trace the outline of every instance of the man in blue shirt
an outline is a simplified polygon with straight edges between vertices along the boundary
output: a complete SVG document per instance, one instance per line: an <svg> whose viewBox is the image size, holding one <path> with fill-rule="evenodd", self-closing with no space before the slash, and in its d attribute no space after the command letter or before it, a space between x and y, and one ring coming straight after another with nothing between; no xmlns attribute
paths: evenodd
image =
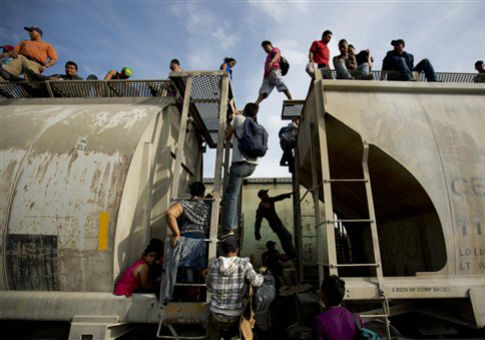
<svg viewBox="0 0 485 340"><path fill-rule="evenodd" d="M412 80L412 71L424 72L427 80L431 82L436 81L436 76L432 65L428 59L422 59L414 68L414 59L413 55L404 51L405 43L403 39L391 40L391 45L395 47L392 51L388 51L383 61L382 71L384 77L385 71L396 71L400 73L398 77L388 73L388 80L402 80L407 81Z"/></svg>

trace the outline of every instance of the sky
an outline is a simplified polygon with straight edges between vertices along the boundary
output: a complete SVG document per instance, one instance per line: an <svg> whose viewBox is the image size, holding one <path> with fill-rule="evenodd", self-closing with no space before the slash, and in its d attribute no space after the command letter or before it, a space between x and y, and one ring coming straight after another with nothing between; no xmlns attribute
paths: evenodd
<svg viewBox="0 0 485 340"><path fill-rule="evenodd" d="M29 37L23 26L39 26L44 32L44 40L54 45L59 55L59 62L46 73L62 73L66 60L76 60L82 77L92 74L102 77L109 70L130 66L134 72L132 79L166 79L169 72L168 65L171 58L178 58L185 70L209 70L218 69L224 57L233 57L238 61L234 69L232 85L237 106L242 109L246 102L255 101L262 81L265 54L260 45L262 40L270 40L290 62L290 71L284 80L295 99L305 99L311 79L304 71L308 60L308 50L312 42L319 39L324 30L329 29L334 33L330 46L331 56L338 54L337 43L343 37L359 49L369 48L375 60L375 69L380 69L386 52L391 49L391 39L401 38L406 41L406 50L414 55L416 63L423 58L429 58L437 72L474 72L474 61L485 58L485 1L413 1L345 1L243 1L88 1L1 1L0 3L0 43L16 45L20 41ZM289 175L287 168L278 166L281 155L277 131L287 123L280 120L282 103L286 96L275 91L261 104L258 119L269 131L269 150L252 177L285 177ZM213 152L209 152L205 162L204 177L212 177L214 166Z"/></svg>

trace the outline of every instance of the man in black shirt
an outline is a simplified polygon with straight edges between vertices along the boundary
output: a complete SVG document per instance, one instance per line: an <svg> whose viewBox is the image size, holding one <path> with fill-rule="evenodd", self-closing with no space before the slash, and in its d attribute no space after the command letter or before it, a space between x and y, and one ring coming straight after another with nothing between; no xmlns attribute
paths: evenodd
<svg viewBox="0 0 485 340"><path fill-rule="evenodd" d="M83 78L78 75L78 68L77 64L73 61L67 61L65 65L65 74L58 74L50 76L49 77L50 80L83 80Z"/></svg>
<svg viewBox="0 0 485 340"><path fill-rule="evenodd" d="M412 79L412 71L424 72L427 80L430 82L436 81L436 75L432 65L428 59L423 59L414 67L414 56L411 54L404 51L405 43L403 39L391 40L391 45L395 48L391 51L388 51L383 61L382 72L383 70L383 75L388 71L395 71L399 72L399 76L397 78L391 74L388 75L388 80L401 80L408 81Z"/></svg>
<svg viewBox="0 0 485 340"><path fill-rule="evenodd" d="M268 190L261 190L258 191L258 196L261 200L261 201L256 212L255 231L255 239L260 241L261 237L260 231L262 219L265 218L268 222L270 227L276 234L280 240L283 249L290 259L295 259L297 255L292 242L292 236L282 223L275 210L275 202L277 202L285 199L291 197L291 193L284 194L273 197L269 197Z"/></svg>

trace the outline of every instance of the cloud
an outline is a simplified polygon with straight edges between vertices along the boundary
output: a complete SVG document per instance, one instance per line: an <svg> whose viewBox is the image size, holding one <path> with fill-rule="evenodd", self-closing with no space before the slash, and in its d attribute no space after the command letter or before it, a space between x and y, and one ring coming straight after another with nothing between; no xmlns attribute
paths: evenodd
<svg viewBox="0 0 485 340"><path fill-rule="evenodd" d="M218 63L222 63L223 53L229 53L239 40L239 35L235 33L230 21L225 17L221 17L211 10L194 3L184 3L182 4L176 4L171 6L171 12L183 22L186 30L186 46L189 52L186 56L188 67L192 69L214 69L214 65Z"/></svg>

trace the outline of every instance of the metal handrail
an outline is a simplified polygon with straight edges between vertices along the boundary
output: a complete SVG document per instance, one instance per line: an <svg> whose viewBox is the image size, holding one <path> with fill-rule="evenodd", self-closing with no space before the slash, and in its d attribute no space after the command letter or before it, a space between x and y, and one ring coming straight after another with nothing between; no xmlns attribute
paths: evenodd
<svg viewBox="0 0 485 340"><path fill-rule="evenodd" d="M0 97L15 99L30 98L95 98L118 97L172 97L176 95L176 90L170 80L55 80L35 81L24 80L20 81L0 81Z"/></svg>

